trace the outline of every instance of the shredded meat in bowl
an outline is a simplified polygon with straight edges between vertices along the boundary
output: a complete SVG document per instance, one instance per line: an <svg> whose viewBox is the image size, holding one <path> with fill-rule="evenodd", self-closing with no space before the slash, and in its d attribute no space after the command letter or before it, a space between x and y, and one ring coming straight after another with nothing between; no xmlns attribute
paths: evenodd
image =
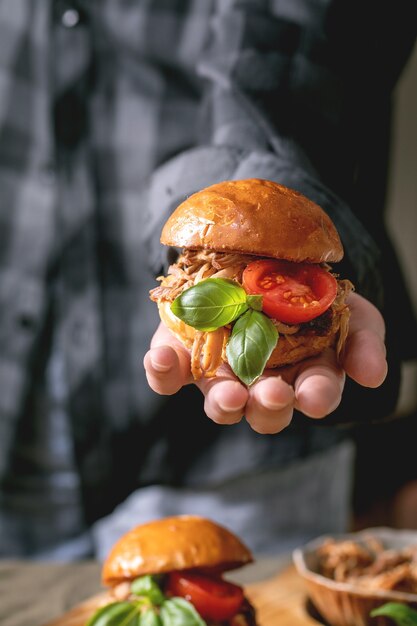
<svg viewBox="0 0 417 626"><path fill-rule="evenodd" d="M319 573L338 582L354 583L370 590L393 590L411 593L417 593L417 544L401 549L386 548L379 539L370 535L360 542L350 540L340 541L329 539L318 549L319 567Z"/></svg>

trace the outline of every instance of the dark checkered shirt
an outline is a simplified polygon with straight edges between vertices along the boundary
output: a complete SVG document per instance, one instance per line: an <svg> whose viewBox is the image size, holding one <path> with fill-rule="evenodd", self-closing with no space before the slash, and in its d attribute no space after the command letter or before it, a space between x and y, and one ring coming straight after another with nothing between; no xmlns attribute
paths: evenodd
<svg viewBox="0 0 417 626"><path fill-rule="evenodd" d="M279 437L255 435L244 423L235 427L233 436L204 418L200 394L190 387L168 400L148 390L141 362L157 323L156 308L147 297L166 261L166 250L158 243L161 226L172 209L190 193L220 180L253 177L269 178L300 190L330 213L341 234L347 254L339 272L355 281L358 290L382 306L384 263L392 270L392 256L382 227L383 187L391 91L412 47L415 35L414 2L398 1L393 9L365 0L8 0L0 1L0 555L39 554L72 539L74 555L89 553L82 539L85 530L142 485L203 485L212 479L262 467L278 467L339 440L340 430L313 427L302 420ZM378 396L357 396L378 417L392 410L396 392L395 384ZM200 476L193 468L208 450L224 444L227 436L230 450ZM366 411L354 413L348 404L340 421L366 419ZM411 324L404 309L402 327Z"/></svg>

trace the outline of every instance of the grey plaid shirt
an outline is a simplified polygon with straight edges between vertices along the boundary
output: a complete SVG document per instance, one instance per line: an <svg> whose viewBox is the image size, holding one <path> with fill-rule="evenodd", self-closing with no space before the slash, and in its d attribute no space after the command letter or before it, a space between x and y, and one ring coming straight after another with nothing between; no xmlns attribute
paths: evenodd
<svg viewBox="0 0 417 626"><path fill-rule="evenodd" d="M340 272L356 281L358 290L380 304L381 285L377 247L360 220L382 245L381 199L376 198L371 210L367 193L384 169L381 129L385 127L390 94L414 40L413 2L402 1L393 14L370 2L297 0L89 0L0 0L0 554L33 554L77 535L141 486L199 484L261 466L276 467L340 439L338 429L316 429L302 422L279 437L260 437L241 424L228 439L229 451L200 474L194 469L207 450L222 446L229 430L216 427L203 416L200 396L192 387L167 400L149 391L140 363L157 323L156 310L147 295L167 258L159 241L160 228L170 211L187 195L207 185L227 178L264 177L292 186L324 206L340 229L347 255ZM389 412L395 400L395 390L381 396L379 413ZM350 407L340 419L353 419Z"/></svg>

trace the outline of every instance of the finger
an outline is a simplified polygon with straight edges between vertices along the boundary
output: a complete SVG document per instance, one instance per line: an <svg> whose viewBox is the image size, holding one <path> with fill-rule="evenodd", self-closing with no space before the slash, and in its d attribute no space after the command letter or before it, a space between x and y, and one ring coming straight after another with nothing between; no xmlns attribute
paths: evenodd
<svg viewBox="0 0 417 626"><path fill-rule="evenodd" d="M343 361L343 365L348 375L359 384L365 387L376 388L380 386L384 381L387 375L388 367L386 360L386 351L385 346L378 334L371 330L363 330L357 332L347 340Z"/></svg>
<svg viewBox="0 0 417 626"><path fill-rule="evenodd" d="M193 380L190 370L190 352L172 334L164 325L160 324L151 341L151 350L145 355L144 364L149 385L155 391L163 395L170 395L176 393L183 385L194 382L206 398L204 406L207 416L217 423L222 424L232 424L241 420L243 416L248 394L246 387L239 383L229 367L224 365L218 371L216 377L210 378L203 378L197 382Z"/></svg>
<svg viewBox="0 0 417 626"><path fill-rule="evenodd" d="M161 324L151 340L151 348L145 355L143 362L149 386L157 393L164 395L171 395L176 393L183 386L191 382L190 365L190 356L188 350Z"/></svg>
<svg viewBox="0 0 417 626"><path fill-rule="evenodd" d="M297 409L309 417L318 419L324 417L336 409L341 400L345 381L345 375L343 369L338 365L334 351L329 348L317 357L307 360L300 365L297 376L294 383L295 395L295 405Z"/></svg>
<svg viewBox="0 0 417 626"><path fill-rule="evenodd" d="M342 364L347 374L360 385L373 388L380 386L386 378L388 368L386 358L386 349L384 341L385 335L385 327L383 317L376 307L364 298L356 294L350 294L349 303L351 314L348 336L342 358Z"/></svg>
<svg viewBox="0 0 417 626"><path fill-rule="evenodd" d="M219 424L233 424L238 422L243 418L248 397L248 389L236 379L228 366L222 366L218 371L216 377L209 379L202 379L196 383L199 389L201 390L205 397L204 409L207 416L215 422Z"/></svg>
<svg viewBox="0 0 417 626"><path fill-rule="evenodd" d="M294 392L291 386L286 383L281 377L275 375L271 375L260 380L254 384L250 390L248 402L246 407L245 416L252 429L261 434L273 434L279 432L288 426L292 419L294 404Z"/></svg>

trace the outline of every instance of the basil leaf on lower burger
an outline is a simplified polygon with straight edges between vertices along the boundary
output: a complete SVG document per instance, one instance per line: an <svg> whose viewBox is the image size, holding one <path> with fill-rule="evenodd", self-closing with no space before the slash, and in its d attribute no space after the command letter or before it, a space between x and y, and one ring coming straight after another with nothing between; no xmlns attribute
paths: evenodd
<svg viewBox="0 0 417 626"><path fill-rule="evenodd" d="M201 331L213 331L232 322L248 309L246 299L247 295L243 287L233 280L221 278L208 278L185 290L174 300L171 306L171 310L177 317L190 326Z"/></svg>
<svg viewBox="0 0 417 626"><path fill-rule="evenodd" d="M154 609L151 608L141 613L140 618L140 626L162 626L162 622L160 617Z"/></svg>
<svg viewBox="0 0 417 626"><path fill-rule="evenodd" d="M228 361L233 371L238 378L247 385L251 385L262 373L269 358L276 346L279 337L278 332L274 324L267 316L260 312L253 309L250 309L245 313L235 322L231 336L226 348Z"/></svg>
<svg viewBox="0 0 417 626"><path fill-rule="evenodd" d="M396 602L389 602L371 611L371 617L376 617L381 616L388 617L392 620L399 626L417 626L417 611L414 609L404 604Z"/></svg>
<svg viewBox="0 0 417 626"><path fill-rule="evenodd" d="M153 605L159 606L165 601L165 597L158 585L153 576L149 575L144 575L133 580L130 586L131 592L139 597L144 597L148 598Z"/></svg>
<svg viewBox="0 0 417 626"><path fill-rule="evenodd" d="M206 626L206 622L202 619L192 604L183 598L177 597L173 597L165 602L161 607L160 614L163 626Z"/></svg>
<svg viewBox="0 0 417 626"><path fill-rule="evenodd" d="M89 620L85 626L120 626L121 623L124 626L140 626L140 612L138 608L135 604L125 601L127 602L115 602L107 605L99 609Z"/></svg>

